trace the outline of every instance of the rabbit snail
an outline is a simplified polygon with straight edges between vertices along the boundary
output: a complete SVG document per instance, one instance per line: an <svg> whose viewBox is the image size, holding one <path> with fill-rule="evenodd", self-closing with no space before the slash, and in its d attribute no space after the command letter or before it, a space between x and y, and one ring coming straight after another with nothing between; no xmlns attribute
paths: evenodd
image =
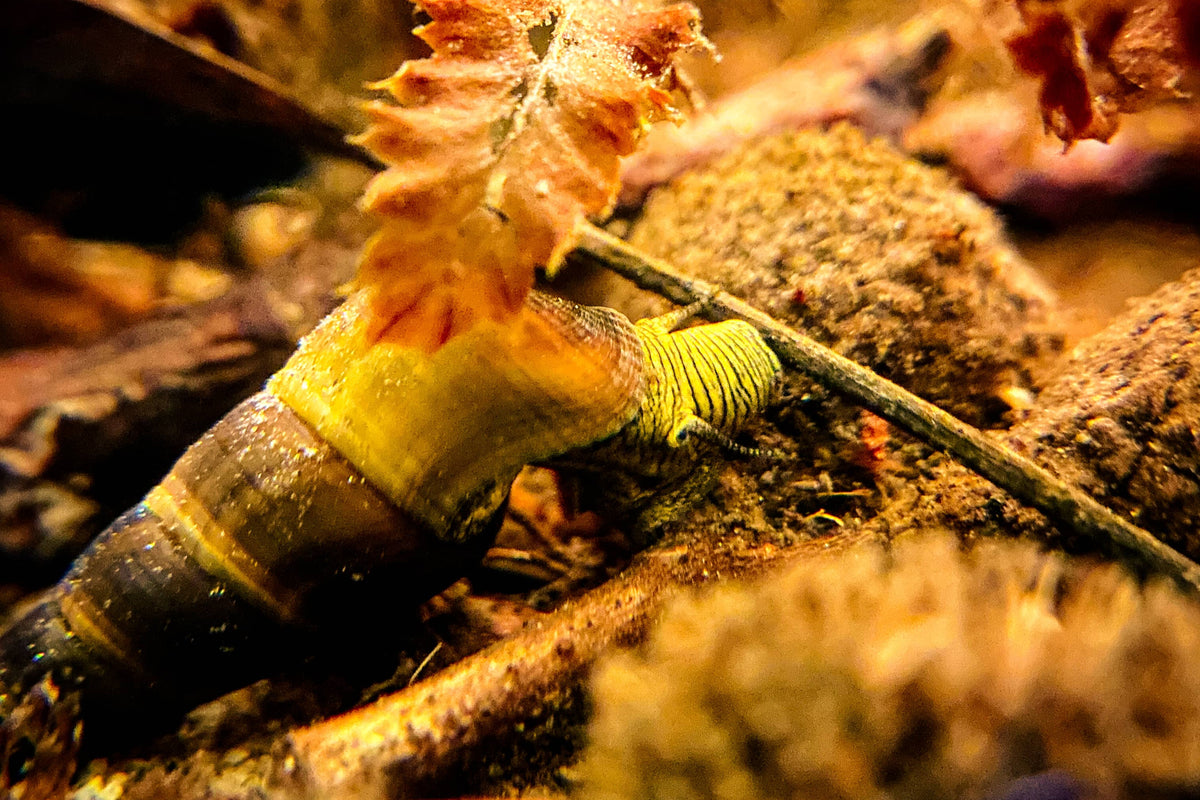
<svg viewBox="0 0 1200 800"><path fill-rule="evenodd" d="M10 703L48 675L64 690L78 690L87 732L122 731L122 717L157 712L173 716L200 701L263 676L321 631L340 628L364 602L391 608L423 601L462 575L465 559L481 557L498 525L512 480L525 463L555 461L587 471L623 470L625 483L639 488L625 499L627 519L650 526L697 493L696 460L710 460L712 446L739 449L727 438L768 403L782 368L752 326L734 320L671 332L690 310L635 324L610 309L583 307L534 292L512 325L481 324L431 354L372 340L366 332L364 293L353 296L321 323L262 391L241 403L189 448L159 485L102 533L42 602L14 622L0 638L0 683Z"/></svg>

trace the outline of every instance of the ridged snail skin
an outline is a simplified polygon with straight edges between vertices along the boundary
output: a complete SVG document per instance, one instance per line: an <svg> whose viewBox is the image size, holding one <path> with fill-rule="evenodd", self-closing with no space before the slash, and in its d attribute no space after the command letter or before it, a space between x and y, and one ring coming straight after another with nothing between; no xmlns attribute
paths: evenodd
<svg viewBox="0 0 1200 800"><path fill-rule="evenodd" d="M582 505L601 509L620 522L639 545L654 538L662 526L713 489L723 463L721 452L743 455L755 453L731 441L746 422L763 411L776 395L783 371L778 358L752 326L738 319L677 330L673 329L697 312L698 305L634 324L641 346L647 385L642 401L632 419L615 434L551 460L549 465L587 476L578 487Z"/></svg>
<svg viewBox="0 0 1200 800"><path fill-rule="evenodd" d="M65 689L79 689L88 738L143 728L155 713L170 718L193 704L263 676L315 645L309 637L346 627L367 608L403 609L446 587L486 548L500 518L511 481L522 466L612 435L634 416L644 393L643 353L631 323L614 311L581 307L534 293L512 326L482 323L430 355L367 338L362 294L350 298L310 335L265 390L243 402L192 446L157 487L100 535L44 600L0 635L0 683L10 703L48 674Z"/></svg>

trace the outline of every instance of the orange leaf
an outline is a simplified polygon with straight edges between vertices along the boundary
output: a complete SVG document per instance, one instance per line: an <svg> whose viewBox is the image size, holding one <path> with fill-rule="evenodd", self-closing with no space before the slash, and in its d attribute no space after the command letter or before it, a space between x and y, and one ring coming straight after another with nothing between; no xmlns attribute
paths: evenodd
<svg viewBox="0 0 1200 800"><path fill-rule="evenodd" d="M554 267L571 246L576 225L585 217L607 212L617 187L619 157L631 153L649 122L674 114L663 86L673 79L671 59L679 49L706 43L698 29L698 12L688 3L659 8L607 0L417 0L433 20L417 32L435 51L430 58L409 62L376 88L388 89L399 105L376 100L366 107L373 123L360 140L390 167L369 185L364 206L384 217L382 228L363 254L358 283L372 288L375 335L432 349L480 320L510 320L531 288L536 267Z"/></svg>

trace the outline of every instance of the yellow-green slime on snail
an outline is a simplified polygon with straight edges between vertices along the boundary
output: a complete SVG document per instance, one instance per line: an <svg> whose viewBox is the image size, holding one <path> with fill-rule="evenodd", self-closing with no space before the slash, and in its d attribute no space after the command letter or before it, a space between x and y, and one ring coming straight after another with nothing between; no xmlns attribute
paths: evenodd
<svg viewBox="0 0 1200 800"><path fill-rule="evenodd" d="M332 630L344 639L369 635L355 626L365 609L414 607L461 576L470 560L479 559L497 529L512 481L525 463L550 463L604 476L582 484L642 538L705 491L715 473L716 449L745 453L729 437L769 403L781 372L780 363L750 324L731 321L673 330L695 311L694 307L634 324L614 310L577 305L534 292L511 324L482 323L430 354L370 337L365 320L368 297L360 291L325 319L262 391L241 403L189 448L158 486L101 534L41 603L19 618L0 637L0 683L10 704L46 677L80 696L86 738L135 735L152 721L168 721L197 703L276 671Z"/></svg>

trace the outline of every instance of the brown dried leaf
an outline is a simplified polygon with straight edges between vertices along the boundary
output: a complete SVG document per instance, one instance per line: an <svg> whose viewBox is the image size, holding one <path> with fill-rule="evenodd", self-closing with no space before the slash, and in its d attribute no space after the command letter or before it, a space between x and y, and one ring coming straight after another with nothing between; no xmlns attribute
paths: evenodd
<svg viewBox="0 0 1200 800"><path fill-rule="evenodd" d="M674 114L667 91L673 76L671 57L681 48L704 44L695 8L685 3L654 9L638 0L624 5L607 0L419 0L432 21L417 32L435 51L430 58L409 62L377 88L387 89L400 105L375 100L366 107L373 123L360 140L391 167L375 179L366 193L365 206L383 217L383 227L364 252L358 282L374 289L375 335L433 349L482 319L506 320L520 307L538 266L554 267L571 244L572 232L582 218L607 211L617 186L619 158L633 150L649 121Z"/></svg>
<svg viewBox="0 0 1200 800"><path fill-rule="evenodd" d="M1016 5L1025 29L1005 41L1018 67L1041 80L1039 100L1046 127L1068 145L1079 139L1095 139L1106 143L1116 130L1120 114L1137 111L1150 105L1185 98L1189 74L1196 67L1190 49L1196 34L1194 0L1160 3L1155 0L1017 0Z"/></svg>
<svg viewBox="0 0 1200 800"><path fill-rule="evenodd" d="M1058 9L1023 3L1019 5L1028 30L1006 41L1017 65L1023 70L1040 78L1042 82L1039 97L1045 126L1067 144L1081 138L1093 138L1106 142L1116 130L1116 115L1102 105L1102 99L1093 96L1084 64L1086 58L1071 21Z"/></svg>

